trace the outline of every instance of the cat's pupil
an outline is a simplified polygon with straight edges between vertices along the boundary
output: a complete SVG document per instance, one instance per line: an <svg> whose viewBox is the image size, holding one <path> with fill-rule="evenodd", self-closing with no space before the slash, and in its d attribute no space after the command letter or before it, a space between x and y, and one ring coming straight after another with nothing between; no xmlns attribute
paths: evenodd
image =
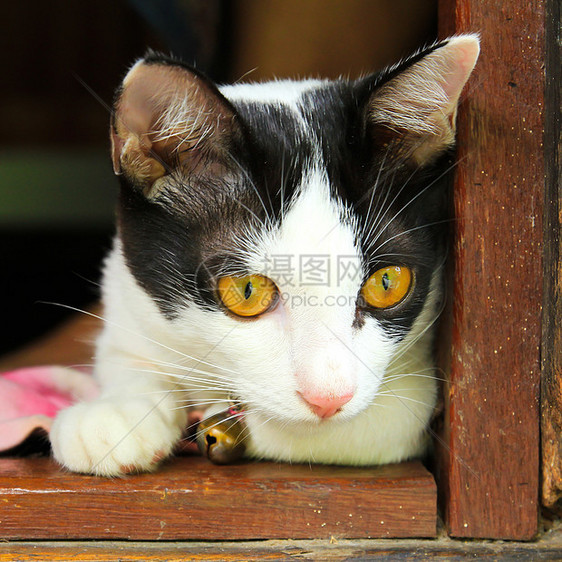
<svg viewBox="0 0 562 562"><path fill-rule="evenodd" d="M248 282L246 286L244 291L244 295L245 299L249 299L251 295L253 290L253 286L251 282Z"/></svg>
<svg viewBox="0 0 562 562"><path fill-rule="evenodd" d="M387 273L384 273L382 277L382 284L385 291L389 289L391 284L390 281L389 277Z"/></svg>

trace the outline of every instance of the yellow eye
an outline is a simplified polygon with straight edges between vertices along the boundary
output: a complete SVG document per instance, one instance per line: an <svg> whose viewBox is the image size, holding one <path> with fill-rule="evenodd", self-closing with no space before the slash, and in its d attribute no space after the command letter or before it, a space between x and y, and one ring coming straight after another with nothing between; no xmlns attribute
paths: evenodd
<svg viewBox="0 0 562 562"><path fill-rule="evenodd" d="M361 295L368 305L377 308L388 308L402 301L408 293L412 283L412 273L410 269L406 267L394 266L380 268L372 275L368 278L361 291Z"/></svg>
<svg viewBox="0 0 562 562"><path fill-rule="evenodd" d="M277 298L278 290L275 284L269 279L260 275L248 275L243 277L231 276L226 276L219 279L218 284L218 291L221 300L228 310L237 315L245 317L249 317L256 316L265 312L270 308Z"/></svg>

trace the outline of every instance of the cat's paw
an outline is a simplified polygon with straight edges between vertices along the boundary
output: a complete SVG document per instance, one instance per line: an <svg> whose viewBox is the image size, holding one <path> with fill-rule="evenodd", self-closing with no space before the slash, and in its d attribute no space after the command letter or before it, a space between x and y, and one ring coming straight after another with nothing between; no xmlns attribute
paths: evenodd
<svg viewBox="0 0 562 562"><path fill-rule="evenodd" d="M126 400L107 399L75 405L59 413L52 426L50 436L54 458L62 465L72 471L107 476L118 476L135 472L154 470L160 461L170 455L175 444L181 436L181 429L172 417L161 411L151 400L139 398Z"/></svg>

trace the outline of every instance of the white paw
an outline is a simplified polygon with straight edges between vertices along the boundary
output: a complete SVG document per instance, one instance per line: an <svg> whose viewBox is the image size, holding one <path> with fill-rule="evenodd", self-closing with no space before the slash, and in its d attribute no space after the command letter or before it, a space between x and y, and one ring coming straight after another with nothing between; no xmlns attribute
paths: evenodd
<svg viewBox="0 0 562 562"><path fill-rule="evenodd" d="M153 401L142 398L128 399L102 399L87 403L78 404L60 412L52 426L50 436L54 456L56 460L71 471L107 476L117 476L134 472L154 470L159 462L171 454L174 446L181 436L181 425L177 423L177 417L156 407Z"/></svg>

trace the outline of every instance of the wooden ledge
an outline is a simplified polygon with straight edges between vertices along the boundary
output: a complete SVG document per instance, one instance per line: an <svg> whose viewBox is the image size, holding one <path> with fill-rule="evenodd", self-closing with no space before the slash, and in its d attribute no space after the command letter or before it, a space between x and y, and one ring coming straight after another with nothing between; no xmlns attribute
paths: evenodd
<svg viewBox="0 0 562 562"><path fill-rule="evenodd" d="M203 562L218 561L223 562L274 561L353 561L378 560L407 561L457 561L476 560L513 562L560 561L562 557L562 536L559 532L554 535L548 534L539 541L529 543L497 541L456 541L443 536L436 539L409 539L301 540L244 541L228 542L155 542L103 541L67 541L0 542L0 562L46 562L145 562Z"/></svg>
<svg viewBox="0 0 562 562"><path fill-rule="evenodd" d="M199 457L181 457L169 462L157 473L132 476L122 479L111 479L71 474L63 471L49 458L0 458L0 538L7 540L43 539L220 540L334 538L435 537L437 523L436 488L432 475L418 462L413 462L369 468L252 463L218 467Z"/></svg>

